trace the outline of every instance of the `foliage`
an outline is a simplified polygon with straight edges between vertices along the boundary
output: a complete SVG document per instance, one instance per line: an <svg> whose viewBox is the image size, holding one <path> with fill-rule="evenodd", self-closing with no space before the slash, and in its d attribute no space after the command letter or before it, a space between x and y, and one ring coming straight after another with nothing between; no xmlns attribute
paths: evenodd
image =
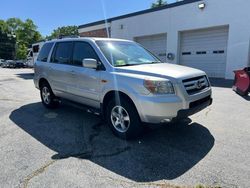
<svg viewBox="0 0 250 188"><path fill-rule="evenodd" d="M5 21L4 20L0 20L0 28L2 32L3 33L8 35L12 37L12 38L16 38L16 43L14 46L14 51L13 53L13 47L8 50L12 52L12 54L16 54L16 58L19 59L25 59L26 57L27 48L32 44L42 39L42 38L41 34L37 31L37 27L31 19L27 19L24 21L18 18L10 18ZM2 44L0 45L5 45L3 44Z"/></svg>
<svg viewBox="0 0 250 188"><path fill-rule="evenodd" d="M19 59L26 59L27 51L28 49L25 44L19 44L17 50L16 55L18 60Z"/></svg>
<svg viewBox="0 0 250 188"><path fill-rule="evenodd" d="M8 31L8 27L5 21L4 20L0 20L0 31L3 33L7 33Z"/></svg>
<svg viewBox="0 0 250 188"><path fill-rule="evenodd" d="M163 6L167 4L167 1L161 0L157 0L156 2L151 4L151 8L154 8Z"/></svg>
<svg viewBox="0 0 250 188"><path fill-rule="evenodd" d="M51 39L58 38L64 36L78 36L79 32L78 34L78 27L76 26L65 26L61 27L56 28L58 29L53 30L53 31L50 36L47 36L46 39Z"/></svg>
<svg viewBox="0 0 250 188"><path fill-rule="evenodd" d="M0 22L0 59L13 59L15 55L15 48L16 40L12 35L8 34L4 31L7 31L1 26L3 26Z"/></svg>

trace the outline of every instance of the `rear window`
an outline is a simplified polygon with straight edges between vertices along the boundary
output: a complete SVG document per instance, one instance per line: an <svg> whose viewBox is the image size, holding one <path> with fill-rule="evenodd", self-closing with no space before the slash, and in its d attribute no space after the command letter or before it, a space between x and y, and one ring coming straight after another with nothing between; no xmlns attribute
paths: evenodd
<svg viewBox="0 0 250 188"><path fill-rule="evenodd" d="M38 61L47 62L48 57L51 49L53 45L53 43L48 43L44 44L39 54L37 59Z"/></svg>

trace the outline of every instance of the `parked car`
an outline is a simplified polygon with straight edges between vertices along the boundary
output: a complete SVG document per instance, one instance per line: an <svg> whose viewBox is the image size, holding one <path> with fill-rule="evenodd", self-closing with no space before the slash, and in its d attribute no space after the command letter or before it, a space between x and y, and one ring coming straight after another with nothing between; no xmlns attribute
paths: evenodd
<svg viewBox="0 0 250 188"><path fill-rule="evenodd" d="M4 68L5 68L7 64L5 60L4 62L1 63L1 67Z"/></svg>
<svg viewBox="0 0 250 188"><path fill-rule="evenodd" d="M5 60L7 61L3 62L2 67L5 68L14 68L15 66L15 62L12 60Z"/></svg>
<svg viewBox="0 0 250 188"><path fill-rule="evenodd" d="M23 60L14 60L16 61L12 60L8 60L4 62L3 61L2 67L5 68L22 68L26 67L26 66Z"/></svg>
<svg viewBox="0 0 250 188"><path fill-rule="evenodd" d="M24 68L25 66L25 64L23 60L19 60L15 61L15 67L13 68Z"/></svg>
<svg viewBox="0 0 250 188"><path fill-rule="evenodd" d="M185 118L203 109L212 104L210 81L203 71L187 67L162 62L148 51L138 44L131 41L116 39L80 38L78 39L65 39L46 42L40 52L34 68L35 72L34 79L35 86L40 90L41 100L45 107L50 108L57 108L59 99L65 99L89 106L93 111L98 112L105 118L114 134L122 138L128 139L138 136L143 130L143 126L142 122L157 124L171 121L175 119L180 119Z"/></svg>
<svg viewBox="0 0 250 188"><path fill-rule="evenodd" d="M4 62L6 61L4 59L0 59L0 67L2 67Z"/></svg>

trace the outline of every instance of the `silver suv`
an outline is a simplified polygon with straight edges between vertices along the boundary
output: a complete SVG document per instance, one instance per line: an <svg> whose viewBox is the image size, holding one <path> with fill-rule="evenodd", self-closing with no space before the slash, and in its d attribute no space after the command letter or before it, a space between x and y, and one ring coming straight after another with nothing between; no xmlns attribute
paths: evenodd
<svg viewBox="0 0 250 188"><path fill-rule="evenodd" d="M40 52L34 68L35 72L34 81L35 85L40 91L42 102L46 108L53 108L57 107L60 100L65 99L85 105L98 112L104 116L114 134L122 138L131 138L136 136L142 132L143 128L142 122L154 124L169 122L175 119L181 119L200 111L212 103L210 83L205 73L199 70L187 67L162 62L151 53L135 42L131 41L116 39L92 38L79 38L75 39L65 39L50 41L45 43Z"/></svg>

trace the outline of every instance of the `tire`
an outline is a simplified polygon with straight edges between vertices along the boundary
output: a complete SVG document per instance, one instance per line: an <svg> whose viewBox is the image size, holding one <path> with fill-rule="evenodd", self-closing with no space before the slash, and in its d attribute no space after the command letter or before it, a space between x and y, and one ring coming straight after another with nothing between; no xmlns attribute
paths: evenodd
<svg viewBox="0 0 250 188"><path fill-rule="evenodd" d="M137 111L133 103L127 99L120 97L120 104L115 101L114 99L110 100L107 106L106 111L106 119L109 126L114 134L120 138L125 139L130 139L138 137L143 131L143 126Z"/></svg>
<svg viewBox="0 0 250 188"><path fill-rule="evenodd" d="M46 82L42 83L42 84L40 88L40 95L42 102L45 107L49 109L53 109L57 107L58 107L59 103L57 98L54 94L50 86L47 82Z"/></svg>

